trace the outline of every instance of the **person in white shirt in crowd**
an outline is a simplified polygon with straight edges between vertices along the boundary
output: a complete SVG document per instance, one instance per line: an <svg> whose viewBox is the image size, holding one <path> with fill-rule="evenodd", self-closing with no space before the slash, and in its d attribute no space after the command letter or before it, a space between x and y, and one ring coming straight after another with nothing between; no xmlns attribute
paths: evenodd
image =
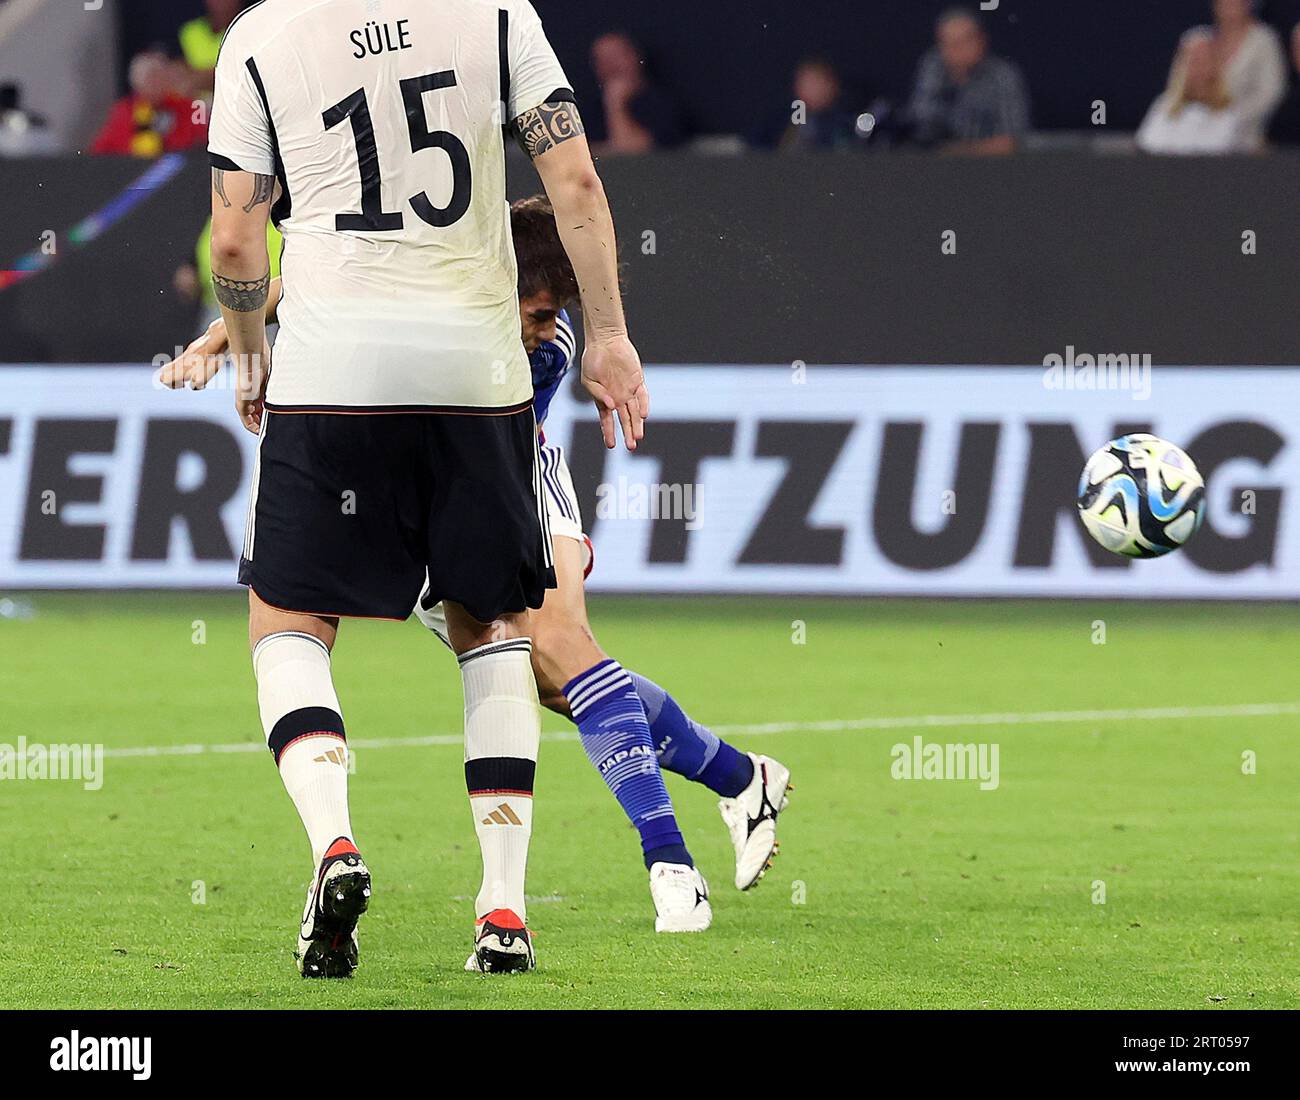
<svg viewBox="0 0 1300 1100"><path fill-rule="evenodd" d="M1288 82L1285 53L1278 32L1258 18L1259 0L1212 0L1213 24L1199 26L1185 33L1179 50L1189 39L1209 35L1222 75L1224 87L1234 110L1239 116L1248 145L1253 151L1262 148L1270 117L1285 96Z"/></svg>
<svg viewBox="0 0 1300 1100"><path fill-rule="evenodd" d="M1159 154L1219 154L1252 152L1257 146L1246 119L1231 100L1212 38L1207 34L1198 34L1183 39L1168 88L1151 106L1136 138L1138 147L1145 152Z"/></svg>
<svg viewBox="0 0 1300 1100"><path fill-rule="evenodd" d="M1207 33L1183 40L1169 85L1151 106L1138 132L1138 149L1151 153L1228 153L1253 151L1257 147L1243 114L1232 104L1213 41Z"/></svg>

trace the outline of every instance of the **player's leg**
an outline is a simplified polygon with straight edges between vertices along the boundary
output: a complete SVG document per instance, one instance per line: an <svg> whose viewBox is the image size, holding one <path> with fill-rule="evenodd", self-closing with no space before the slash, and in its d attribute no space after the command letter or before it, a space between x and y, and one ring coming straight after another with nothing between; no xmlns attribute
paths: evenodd
<svg viewBox="0 0 1300 1100"><path fill-rule="evenodd" d="M483 878L476 900L475 954L470 961L470 969L491 971L531 969L535 962L526 923L525 880L533 817L533 791L540 736L540 716L533 674L527 615L505 613L492 623L481 623L455 602L442 603L448 640L460 664L464 691L465 779L483 862Z"/></svg>
<svg viewBox="0 0 1300 1100"><path fill-rule="evenodd" d="M412 441L420 430L411 417L266 412L250 496L250 511L239 578L250 588L250 632L263 728L287 789L306 827L317 866L298 938L299 965L305 976L347 976L357 964L356 922L369 903L370 876L354 844L348 806L348 752L342 716L331 675L330 653L339 616L406 618L423 578L422 554L412 551L404 518L419 509L412 480Z"/></svg>
<svg viewBox="0 0 1300 1100"><path fill-rule="evenodd" d="M531 644L523 617L506 615L497 624L480 624L455 604L440 602L425 606L428 584L413 614L461 659L465 702L465 767L467 788L484 866L483 882L476 900L476 948L466 969L483 970L482 957L495 969L508 969L512 954L527 955L526 968L533 965L524 896L526 861L532 826L532 796L540 728L536 686L527 677L514 647L494 647L495 643L517 637ZM451 622L457 622L457 641L453 644Z"/></svg>
<svg viewBox="0 0 1300 1100"><path fill-rule="evenodd" d="M707 727L691 718L668 692L647 677L629 669L629 674L645 711L661 767L707 787L724 798L736 798L753 782L755 768L752 755L736 749ZM535 661L542 705L560 715L570 718L568 705L561 689L551 684Z"/></svg>
<svg viewBox="0 0 1300 1100"><path fill-rule="evenodd" d="M656 930L666 932L703 931L712 922L707 888L686 847L655 754L645 712L628 673L599 647L587 621L584 590L585 544L572 537L556 537L553 542L558 587L548 593L542 608L534 614L533 633L539 684L554 710L559 698L578 729L585 751L639 833L657 913Z"/></svg>
<svg viewBox="0 0 1300 1100"><path fill-rule="evenodd" d="M301 974L308 977L348 977L357 966L356 923L369 904L370 876L353 841L348 802L348 752L341 711L331 678L330 655L337 633L338 619L280 611L263 602L250 588L250 641L263 729L286 790L297 809L309 839L315 871L306 902L296 955Z"/></svg>
<svg viewBox="0 0 1300 1100"><path fill-rule="evenodd" d="M729 831L736 854L735 885L744 891L761 881L778 853L777 817L788 804L788 792L793 789L788 768L770 756L739 751L688 715L666 690L642 675L628 671L644 707L661 767L702 785L721 795L718 808ZM542 704L557 714L570 718L569 705L560 688L550 682L535 654L535 665ZM549 614L546 605L540 614Z"/></svg>
<svg viewBox="0 0 1300 1100"><path fill-rule="evenodd" d="M706 787L725 798L735 798L752 782L755 765L749 755L736 749L708 728L691 718L668 692L647 677L632 672L633 680L646 711L662 767Z"/></svg>
<svg viewBox="0 0 1300 1100"><path fill-rule="evenodd" d="M730 833L736 853L735 884L746 890L762 877L777 852L776 817L786 802L789 772L782 764L767 757L739 752L702 725L691 720L667 692L646 678L631 672L632 681L643 706L661 767L703 784L722 796L718 806ZM553 615L565 629L579 638L590 637L582 586L590 569L591 546L582 531L579 507L563 452L555 446L542 447L543 476L550 524L558 551L567 541L580 547L581 574L569 569L560 579L560 591L549 595L541 614L548 623ZM568 703L562 686L552 682L534 654L543 705L569 717ZM564 644L563 630L556 630L556 642L544 645L547 653Z"/></svg>
<svg viewBox="0 0 1300 1100"><path fill-rule="evenodd" d="M466 779L484 863L483 883L476 899L475 954L466 968L486 970L529 970L534 964L530 933L526 930L525 879L540 721L529 636L529 609L539 607L554 578L549 541L539 495L536 425L531 407L492 415L425 417L424 431L430 489L424 527L427 582L422 603L443 603L449 643L459 658L464 690Z"/></svg>
<svg viewBox="0 0 1300 1100"><path fill-rule="evenodd" d="M742 891L751 888L764 876L778 852L777 817L788 803L788 791L792 789L789 769L779 761L765 755L739 751L685 713L668 692L649 679L634 672L631 676L644 706L662 767L707 787L720 795L719 810L731 837L736 856L735 886Z"/></svg>

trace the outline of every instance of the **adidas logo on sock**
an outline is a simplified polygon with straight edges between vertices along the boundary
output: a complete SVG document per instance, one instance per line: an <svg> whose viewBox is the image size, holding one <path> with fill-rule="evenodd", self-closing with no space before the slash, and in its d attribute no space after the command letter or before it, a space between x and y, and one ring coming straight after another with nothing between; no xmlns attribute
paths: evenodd
<svg viewBox="0 0 1300 1100"><path fill-rule="evenodd" d="M347 764L347 751L343 748L334 748L313 759L315 763L333 763L346 768Z"/></svg>
<svg viewBox="0 0 1300 1100"><path fill-rule="evenodd" d="M503 802L485 818L480 822L485 825L512 825L521 826L522 822L509 805Z"/></svg>

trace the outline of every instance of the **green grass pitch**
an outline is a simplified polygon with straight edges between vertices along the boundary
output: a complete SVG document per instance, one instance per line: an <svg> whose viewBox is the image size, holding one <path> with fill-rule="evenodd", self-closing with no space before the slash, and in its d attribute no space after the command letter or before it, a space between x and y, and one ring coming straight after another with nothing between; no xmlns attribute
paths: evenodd
<svg viewBox="0 0 1300 1100"><path fill-rule="evenodd" d="M454 661L415 624L344 624L334 674L356 751L352 819L375 880L374 904L361 926L362 966L351 982L303 982L291 959L309 864L303 832L262 744L239 595L34 595L35 618L0 621L1 743L103 743L107 748L252 745L253 751L107 757L100 791L69 781L0 780L0 817L5 838L0 1007L1247 1007L1300 1008L1297 956L1300 713L1037 720L962 726L882 727L881 718L1300 703L1300 607L1074 603L673 600L594 600L593 624L608 652L667 686L698 719L726 728L776 723L783 731L736 732L729 739L787 761L797 788L781 827L782 856L756 891L733 890L731 849L710 792L668 776L688 843L713 887L715 926L702 936L657 937L636 837L560 719L545 717L529 887L540 969L526 977L465 974L479 864L456 743L368 746L365 742L458 733L460 693ZM890 747L920 734L928 741L997 743L1001 785L892 779ZM1106 644L1094 644L1095 621L1105 621Z"/></svg>

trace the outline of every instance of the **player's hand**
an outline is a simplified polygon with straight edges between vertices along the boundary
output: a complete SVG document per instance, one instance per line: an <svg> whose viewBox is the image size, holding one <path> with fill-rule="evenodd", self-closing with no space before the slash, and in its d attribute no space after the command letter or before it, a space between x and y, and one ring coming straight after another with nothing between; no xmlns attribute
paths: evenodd
<svg viewBox="0 0 1300 1100"><path fill-rule="evenodd" d="M271 366L271 353L269 344L264 338L262 355L250 357L245 361L237 361L236 408L243 426L252 434L260 434L264 412L264 397Z"/></svg>
<svg viewBox="0 0 1300 1100"><path fill-rule="evenodd" d="M639 355L626 335L603 341L587 343L582 362L582 382L596 402L606 447L613 450L617 445L615 416L621 426L624 443L630 452L644 436L644 422L650 411L649 396Z"/></svg>
<svg viewBox="0 0 1300 1100"><path fill-rule="evenodd" d="M202 390L221 368L229 344L224 320L218 317L210 325L204 334L192 342L181 355L163 368L160 375L162 385L174 389L189 387L195 390Z"/></svg>

